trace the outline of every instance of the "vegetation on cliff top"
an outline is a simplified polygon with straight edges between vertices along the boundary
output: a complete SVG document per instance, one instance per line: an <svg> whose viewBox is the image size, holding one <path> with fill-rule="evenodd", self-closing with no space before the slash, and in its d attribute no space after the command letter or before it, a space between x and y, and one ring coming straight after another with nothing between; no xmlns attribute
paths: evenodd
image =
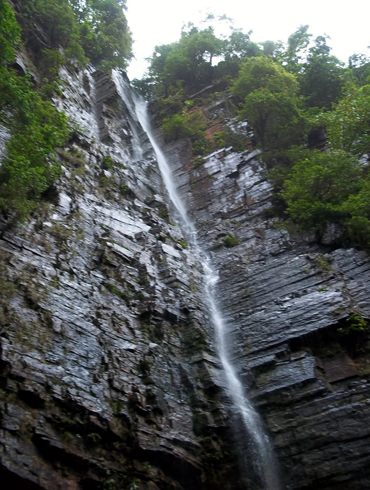
<svg viewBox="0 0 370 490"><path fill-rule="evenodd" d="M15 12L11 8L8 0L0 0L0 124L7 130L9 137L6 147L6 154L0 166L0 212L17 219L24 219L37 205L42 195L54 182L60 171L59 165L54 157L55 150L67 141L70 129L65 114L58 111L50 101L51 94L58 93L61 82L58 78L58 69L65 64L79 68L89 61L101 69L124 68L131 55L131 38L124 13L125 0L25 0L14 2ZM11 67L15 59L15 51L21 43L26 44L33 56L39 77L37 81L26 75L22 76Z"/></svg>
<svg viewBox="0 0 370 490"><path fill-rule="evenodd" d="M153 99L154 112L163 125L166 141L187 137L192 141L194 155L199 157L223 143L232 130L220 117L218 123L225 129L214 134L211 141L205 137L207 125L215 123L207 120L205 107L230 93L234 96L229 106L229 113L248 123L253 130L254 138L251 143L262 148L275 190L275 213L301 229L315 232L319 241L331 223L340 231L340 244L353 244L370 249L370 179L368 162L370 153L370 61L365 55L352 55L347 67L331 54L327 36L319 36L312 41L307 26L302 26L290 36L286 45L269 41L257 45L251 41L250 35L234 29L228 38L217 38L212 27L200 29L190 24L182 32L179 42L156 47L146 77L133 83L143 94ZM314 149L317 144L312 143L316 132L324 136L324 150ZM231 137L239 151L241 138ZM244 149L248 143L245 137ZM196 127L194 121L201 122Z"/></svg>
<svg viewBox="0 0 370 490"><path fill-rule="evenodd" d="M286 45L269 41L257 44L251 40L251 34L233 29L229 37L217 37L211 25L202 29L190 24L183 29L179 41L155 48L147 77L134 83L141 92L155 99L154 109L163 126L164 136L169 141L185 137L190 139L196 164L213 148L229 143L239 150L249 144L262 147L276 191L276 211L303 230L315 231L319 240L330 223L342 230L341 241L370 248L370 180L368 166L370 146L370 61L363 55L352 55L347 68L331 54L327 36L318 36L313 42L306 26L302 26L290 36ZM27 0L14 2L15 14L11 9L8 0L0 0L0 123L8 130L10 137L0 171L0 211L23 218L34 209L43 192L52 184L60 170L52 154L68 139L68 124L64 114L58 112L50 102L50 95L59 90L58 69L64 64L80 68L89 61L99 68L124 67L131 56L132 41L124 12L125 0ZM232 93L231 112L254 130L254 138L249 143L220 120L218 130L209 138L207 131L208 120L203 106L219 99ZM13 71L14 51L21 41L34 52L39 78L38 82ZM325 151L308 150L307 140L316 131L327 136Z"/></svg>

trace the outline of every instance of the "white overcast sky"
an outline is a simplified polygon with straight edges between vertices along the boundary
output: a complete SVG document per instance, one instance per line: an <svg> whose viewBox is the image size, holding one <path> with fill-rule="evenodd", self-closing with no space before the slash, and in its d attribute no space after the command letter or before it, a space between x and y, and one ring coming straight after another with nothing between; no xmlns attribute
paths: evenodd
<svg viewBox="0 0 370 490"><path fill-rule="evenodd" d="M143 58L151 56L156 45L166 44L179 40L182 26L190 21L197 25L210 12L220 16L224 14L234 19L234 28L242 28L245 33L253 29L251 40L257 42L269 40L286 42L288 37L301 25L308 24L314 37L325 33L331 37L332 54L346 62L352 53L362 53L370 54L370 50L366 49L370 44L370 0L285 0L147 0L127 0L127 18L133 35L135 59L131 62L128 72L129 78L141 78L147 66Z"/></svg>

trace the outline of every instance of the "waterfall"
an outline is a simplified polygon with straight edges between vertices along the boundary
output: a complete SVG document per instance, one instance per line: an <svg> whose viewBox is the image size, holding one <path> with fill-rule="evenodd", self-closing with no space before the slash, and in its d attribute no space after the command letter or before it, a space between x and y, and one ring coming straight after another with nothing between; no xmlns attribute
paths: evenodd
<svg viewBox="0 0 370 490"><path fill-rule="evenodd" d="M206 305L214 328L218 353L224 373L227 393L232 403L234 410L242 422L245 431L251 441L249 445L254 456L253 466L260 481L260 490L277 490L281 488L275 459L267 436L264 430L261 419L246 396L241 382L238 378L236 370L230 360L226 326L216 300L216 285L218 281L218 275L212 267L210 258L198 243L196 228L189 217L185 206L178 193L171 170L166 158L157 142L152 129L150 119L145 101L136 94L117 71L113 76L119 92L128 107L133 110L136 117L149 139L155 153L161 174L170 199L179 216L183 228L193 252L201 264L204 272L204 285Z"/></svg>
<svg viewBox="0 0 370 490"><path fill-rule="evenodd" d="M119 94L126 106L128 110L128 114L127 114L133 137L132 142L132 149L133 147L132 156L133 160L136 161L143 159L143 151L142 146L140 140L140 133L138 125L138 120L136 115L135 104L133 97L134 92L130 89L128 90L129 85L123 78L121 73L113 69L112 74L112 78L117 88Z"/></svg>

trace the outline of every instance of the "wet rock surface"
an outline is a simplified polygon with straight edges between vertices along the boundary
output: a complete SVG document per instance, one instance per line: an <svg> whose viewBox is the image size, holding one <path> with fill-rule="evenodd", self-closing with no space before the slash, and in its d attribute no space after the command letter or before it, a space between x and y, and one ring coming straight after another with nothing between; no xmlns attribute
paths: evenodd
<svg viewBox="0 0 370 490"><path fill-rule="evenodd" d="M132 145L133 137L127 108L119 96L112 80L102 73L86 70L71 74L63 69L63 95L54 102L71 117L76 129L66 148L57 151L64 174L28 223L11 227L7 221L1 222L0 252L1 256L0 404L0 475L2 488L47 489L154 489L241 488L227 417L226 402L216 381L220 369L214 348L212 331L204 312L201 272L171 212L156 162L142 132L141 139L147 158L135 162Z"/></svg>
<svg viewBox="0 0 370 490"><path fill-rule="evenodd" d="M63 95L53 101L75 121L75 131L67 147L58 152L64 175L27 224L10 227L7 221L1 221L0 250L0 479L3 490L18 488L31 489L258 490L248 476L240 477L232 432L232 409L222 390L224 382L203 295L202 272L171 210L158 168L146 137L123 102L112 79L102 72L62 70ZM284 488L291 490L363 490L369 488L370 367L368 335L344 335L351 313L369 319L369 255L354 249L332 249L328 233L325 247L314 244L312 237L288 233L277 221L268 217L272 193L258 151L233 152L231 148L221 149L194 166L189 142L183 141L165 147L179 189L198 229L201 241L219 272L218 297L229 331L231 355L249 396L262 415L281 466ZM143 156L138 158L133 144L139 138ZM223 110L221 102L208 110Z"/></svg>
<svg viewBox="0 0 370 490"><path fill-rule="evenodd" d="M205 158L202 165L193 166L185 143L167 149L184 198L188 203L200 231L203 243L210 251L215 268L219 271L219 300L229 329L230 345L234 346L231 355L237 365L247 393L263 416L281 467L284 489L366 489L370 487L369 427L370 417L370 343L368 334L350 334L347 327L351 313L369 319L370 261L366 252L350 249L331 249L329 233L326 247L315 244L311 237L288 233L276 219L267 218L271 200L271 188L266 178L266 171L256 152L235 153L230 149L220 150Z"/></svg>

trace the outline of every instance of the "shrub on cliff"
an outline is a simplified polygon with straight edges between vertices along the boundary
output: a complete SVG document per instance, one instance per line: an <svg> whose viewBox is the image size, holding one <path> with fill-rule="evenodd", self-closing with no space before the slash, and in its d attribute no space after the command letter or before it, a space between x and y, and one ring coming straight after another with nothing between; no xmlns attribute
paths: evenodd
<svg viewBox="0 0 370 490"><path fill-rule="evenodd" d="M6 146L6 152L0 167L0 210L4 213L9 213L21 219L34 209L41 195L52 183L59 171L59 166L53 158L54 150L65 142L68 134L68 126L65 114L58 111L51 102L43 99L43 90L37 91L27 76L20 76L9 68L8 64L14 57L14 48L19 39L20 29L16 23L14 14L8 3L0 0L0 33L1 60L0 73L0 123L8 130L10 138Z"/></svg>
<svg viewBox="0 0 370 490"><path fill-rule="evenodd" d="M370 247L370 185L367 167L362 165L355 156L341 150L334 150L329 154L306 150L292 168L290 174L286 179L280 194L287 204L286 214L304 230L314 230L323 234L328 223L336 223L342 226L345 233L355 242L366 248Z"/></svg>
<svg viewBox="0 0 370 490"><path fill-rule="evenodd" d="M41 195L52 183L59 172L59 166L53 158L53 154L56 147L63 145L68 135L68 127L66 116L60 112L48 101L43 100L39 93L33 90L32 85L28 77L21 77L2 66L0 76L0 122L11 132L11 138L7 144L6 155L0 166L0 207L2 211L14 213L21 219L34 209Z"/></svg>
<svg viewBox="0 0 370 490"><path fill-rule="evenodd" d="M21 30L16 22L15 16L7 0L0 0L0 65L4 65L14 59L14 53L13 49L15 45L19 42Z"/></svg>
<svg viewBox="0 0 370 490"><path fill-rule="evenodd" d="M169 118L165 118L162 126L164 137L167 142L174 141L183 138L190 138L192 145L194 155L203 155L210 151L211 145L210 141L206 137L204 133L205 128L205 124L201 115L198 111L194 112L190 114L184 109L181 114L176 114Z"/></svg>

